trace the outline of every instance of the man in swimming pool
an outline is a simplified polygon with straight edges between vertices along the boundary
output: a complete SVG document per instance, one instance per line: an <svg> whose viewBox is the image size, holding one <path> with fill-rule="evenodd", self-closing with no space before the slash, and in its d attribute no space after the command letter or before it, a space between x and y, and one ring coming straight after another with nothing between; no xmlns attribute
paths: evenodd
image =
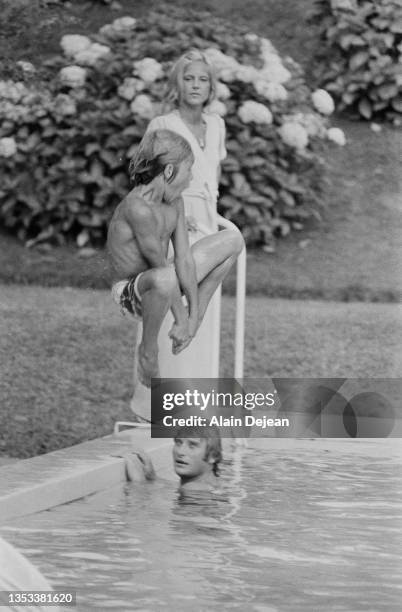
<svg viewBox="0 0 402 612"><path fill-rule="evenodd" d="M150 387L152 378L159 378L158 349L158 335L165 315L170 308L175 321L168 335L172 340L172 352L176 354L183 350L192 340L202 320L211 297L228 272L243 247L243 242L240 232L225 230L202 239L190 248L185 222L183 201L180 195L191 181L191 167L194 160L190 145L179 134L163 129L146 133L130 166L130 177L135 187L118 206L109 225L107 245L113 280L112 294L115 301L125 310L137 317L142 317L143 333L139 349L138 375L144 386ZM174 251L174 262L168 261L168 250L171 239ZM183 303L181 293L187 298L187 308Z"/></svg>
<svg viewBox="0 0 402 612"><path fill-rule="evenodd" d="M219 472L219 464L222 460L222 448L221 439L218 427L213 425L202 427L183 427L178 430L174 439L173 453L173 467L180 480L179 492L183 493L194 490L206 490L210 491L216 489ZM156 476L151 459L143 450L136 450L131 453L136 456L141 463L144 477L148 480L155 480ZM133 463L130 455L125 455L127 480L138 481L138 470Z"/></svg>
<svg viewBox="0 0 402 612"><path fill-rule="evenodd" d="M219 464L222 459L222 448L221 439L218 427L214 426L196 427L182 427L176 434L174 439L173 454L173 459L174 469L176 473L180 478L180 492L192 490L211 490L217 487L217 478L219 475Z"/></svg>

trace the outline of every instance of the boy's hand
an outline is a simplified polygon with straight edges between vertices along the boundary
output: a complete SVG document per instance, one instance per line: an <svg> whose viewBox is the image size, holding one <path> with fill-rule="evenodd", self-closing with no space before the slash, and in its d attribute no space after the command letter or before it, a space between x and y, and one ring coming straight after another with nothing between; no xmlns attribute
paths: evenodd
<svg viewBox="0 0 402 612"><path fill-rule="evenodd" d="M173 341L179 344L183 343L188 339L189 335L189 323L187 319L184 323L174 323L168 335Z"/></svg>
<svg viewBox="0 0 402 612"><path fill-rule="evenodd" d="M172 340L172 350L173 354L177 354L187 346L190 342L192 338L189 333L189 320L179 324L175 322L168 335Z"/></svg>

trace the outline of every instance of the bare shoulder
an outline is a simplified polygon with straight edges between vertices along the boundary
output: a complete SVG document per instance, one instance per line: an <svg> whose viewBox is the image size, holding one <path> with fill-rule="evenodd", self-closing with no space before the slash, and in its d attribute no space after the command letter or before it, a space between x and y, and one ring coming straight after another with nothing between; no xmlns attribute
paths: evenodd
<svg viewBox="0 0 402 612"><path fill-rule="evenodd" d="M150 207L142 196L132 191L126 197L122 203L124 207L124 213L126 217L130 220L134 222L139 223L149 220L153 217L153 213Z"/></svg>

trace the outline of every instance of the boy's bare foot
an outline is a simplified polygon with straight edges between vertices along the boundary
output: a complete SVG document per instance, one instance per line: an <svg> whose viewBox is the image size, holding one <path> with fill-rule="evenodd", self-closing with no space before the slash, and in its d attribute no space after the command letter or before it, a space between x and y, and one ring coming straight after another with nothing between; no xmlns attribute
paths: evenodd
<svg viewBox="0 0 402 612"><path fill-rule="evenodd" d="M197 321L195 328L193 329L191 334L187 340L181 343L177 342L178 341L173 340L172 345L172 353L176 355L177 354L178 354L188 346L196 335L204 317L205 312L204 310L204 314L200 315Z"/></svg>
<svg viewBox="0 0 402 612"><path fill-rule="evenodd" d="M158 357L157 353L154 355L150 355L146 354L141 343L138 352L138 376L141 383L145 386L149 388L151 387L151 378L160 378L159 366L158 361Z"/></svg>

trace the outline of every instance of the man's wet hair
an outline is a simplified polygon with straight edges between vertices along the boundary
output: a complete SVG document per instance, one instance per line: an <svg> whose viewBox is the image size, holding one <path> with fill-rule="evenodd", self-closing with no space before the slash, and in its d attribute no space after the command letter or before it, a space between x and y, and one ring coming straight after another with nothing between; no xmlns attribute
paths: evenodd
<svg viewBox="0 0 402 612"><path fill-rule="evenodd" d="M193 162L194 158L190 144L180 135L170 130L164 129L159 129L146 133L140 143L136 153L130 161L129 170L130 179L134 187L140 185L147 185L156 177L162 173L167 164L172 164L174 168L173 176L168 181L172 181L176 175L179 167L182 162L189 159Z"/></svg>
<svg viewBox="0 0 402 612"><path fill-rule="evenodd" d="M181 438L198 438L206 440L206 447L204 459L207 462L211 455L214 457L213 472L215 476L219 476L220 470L219 465L222 460L222 446L219 428L215 425L209 425L207 426L184 426L177 429L175 433L174 440Z"/></svg>

